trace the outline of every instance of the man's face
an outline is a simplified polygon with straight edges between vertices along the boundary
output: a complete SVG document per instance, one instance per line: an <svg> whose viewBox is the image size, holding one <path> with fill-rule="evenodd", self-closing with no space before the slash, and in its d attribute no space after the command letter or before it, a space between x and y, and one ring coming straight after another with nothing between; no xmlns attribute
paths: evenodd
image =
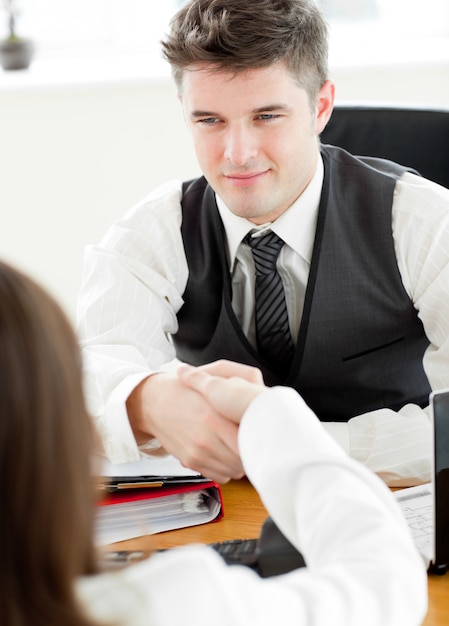
<svg viewBox="0 0 449 626"><path fill-rule="evenodd" d="M244 217L257 224L275 220L299 197L312 178L316 166L319 150L317 135L322 131L330 115L333 102L333 84L328 80L321 90L317 102L311 104L305 90L296 84L282 62L265 68L253 69L237 74L220 71L211 66L201 64L184 71L182 101L185 118L192 135L197 158L205 178L234 214Z"/></svg>

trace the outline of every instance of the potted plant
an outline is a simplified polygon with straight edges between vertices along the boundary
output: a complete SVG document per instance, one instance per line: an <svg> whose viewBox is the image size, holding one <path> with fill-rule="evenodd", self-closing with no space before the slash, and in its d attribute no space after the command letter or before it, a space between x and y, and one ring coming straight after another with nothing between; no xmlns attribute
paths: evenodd
<svg viewBox="0 0 449 626"><path fill-rule="evenodd" d="M4 70L19 70L28 68L32 60L34 52L34 43L29 39L19 37L16 33L16 21L19 11L18 0L2 0L2 4L7 16L8 34L5 39L0 40L0 64Z"/></svg>

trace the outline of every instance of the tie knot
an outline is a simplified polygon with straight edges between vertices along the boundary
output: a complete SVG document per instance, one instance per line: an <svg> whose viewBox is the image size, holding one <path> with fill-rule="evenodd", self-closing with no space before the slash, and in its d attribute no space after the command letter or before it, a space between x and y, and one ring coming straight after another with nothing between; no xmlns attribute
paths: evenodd
<svg viewBox="0 0 449 626"><path fill-rule="evenodd" d="M280 237L270 230L268 233L259 237L251 237L250 233L245 239L246 243L251 247L254 259L256 271L256 274L267 274L276 271L276 262L284 242Z"/></svg>

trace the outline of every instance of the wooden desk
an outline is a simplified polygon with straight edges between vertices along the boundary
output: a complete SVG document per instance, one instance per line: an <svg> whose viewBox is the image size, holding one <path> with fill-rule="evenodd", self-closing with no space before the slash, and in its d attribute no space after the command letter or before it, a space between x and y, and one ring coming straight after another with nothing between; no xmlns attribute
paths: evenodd
<svg viewBox="0 0 449 626"><path fill-rule="evenodd" d="M223 493L225 515L221 521L204 525L133 539L115 544L113 549L140 550L148 551L173 547L193 542L206 543L238 538L253 538L258 536L263 522L267 515L266 511L258 495L247 480L233 481L222 487ZM447 626L449 622L449 573L443 576L430 575L428 579L429 599L429 610L422 626Z"/></svg>

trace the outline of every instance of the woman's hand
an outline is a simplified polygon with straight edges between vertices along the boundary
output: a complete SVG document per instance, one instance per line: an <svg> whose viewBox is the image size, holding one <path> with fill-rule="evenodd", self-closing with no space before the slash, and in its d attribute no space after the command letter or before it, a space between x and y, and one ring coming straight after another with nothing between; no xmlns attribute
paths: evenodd
<svg viewBox="0 0 449 626"><path fill-rule="evenodd" d="M201 394L213 408L224 417L239 424L243 414L253 399L265 390L261 372L256 368L229 361L221 360L197 368L187 365L181 366L178 370L178 375L182 383Z"/></svg>

